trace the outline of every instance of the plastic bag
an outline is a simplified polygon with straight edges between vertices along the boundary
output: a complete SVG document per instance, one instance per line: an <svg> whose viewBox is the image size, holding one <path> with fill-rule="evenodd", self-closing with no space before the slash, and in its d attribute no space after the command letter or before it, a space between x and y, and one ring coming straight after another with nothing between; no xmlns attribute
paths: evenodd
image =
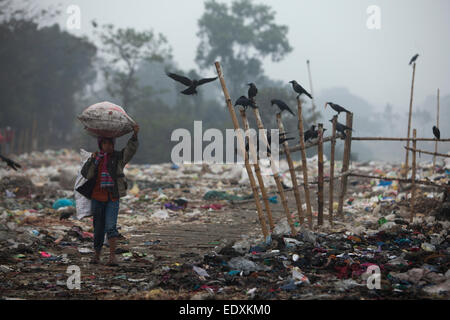
<svg viewBox="0 0 450 320"><path fill-rule="evenodd" d="M92 215L91 210L91 200L85 197L76 190L76 189L81 186L88 181L84 178L81 173L81 169L92 154L81 148L80 155L82 160L80 168L75 182L74 191L74 195L76 206L76 216L78 220L80 220L85 217Z"/></svg>
<svg viewBox="0 0 450 320"><path fill-rule="evenodd" d="M85 128L90 135L97 137L102 136L100 137L117 138L133 131L133 126L135 122L132 118L127 115L123 108L110 102L104 101L90 106L83 111L78 117L85 127Z"/></svg>

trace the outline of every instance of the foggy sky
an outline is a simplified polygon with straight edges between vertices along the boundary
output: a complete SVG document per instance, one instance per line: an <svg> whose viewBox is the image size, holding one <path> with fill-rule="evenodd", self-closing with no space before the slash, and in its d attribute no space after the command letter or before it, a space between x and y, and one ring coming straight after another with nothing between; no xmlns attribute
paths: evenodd
<svg viewBox="0 0 450 320"><path fill-rule="evenodd" d="M450 2L446 0L397 0L393 1L370 0L304 0L259 0L253 2L268 4L276 13L276 22L289 26L288 38L294 50L280 63L272 63L268 58L264 64L266 74L271 78L288 81L295 79L309 88L306 64L308 58L311 62L314 91L319 95L321 90L332 87L347 87L351 93L362 97L381 110L390 102L395 110L401 112L408 110L411 78L411 68L407 63L416 52L420 54L416 70L415 101L420 104L430 95L435 95L439 86L442 96L450 94L450 45L449 41L450 29ZM82 28L78 31L71 30L73 34L92 36L91 20L95 19L99 24L112 23L119 27L133 27L139 30L152 29L165 35L173 49L174 60L185 70L197 67L194 60L199 41L196 35L198 28L197 22L204 10L203 1L158 0L40 0L42 6L60 4L64 15L58 20L65 29L67 15L64 10L71 4L77 4L81 10ZM369 30L365 24L369 16L366 11L369 5L378 5L381 10L381 30ZM216 72L212 65L209 70L200 70L204 76Z"/></svg>

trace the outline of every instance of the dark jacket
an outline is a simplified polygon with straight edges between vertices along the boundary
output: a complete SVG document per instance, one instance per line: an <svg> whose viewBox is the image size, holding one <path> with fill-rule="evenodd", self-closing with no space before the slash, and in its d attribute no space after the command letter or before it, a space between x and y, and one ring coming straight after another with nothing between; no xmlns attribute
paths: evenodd
<svg viewBox="0 0 450 320"><path fill-rule="evenodd" d="M112 198L118 199L118 198L126 196L126 192L128 187L123 170L125 166L132 158L136 152L139 144L136 137L132 136L125 147L122 151L114 151L109 158L107 165L107 168L110 175L114 182L114 187L112 193ZM88 180L88 181L78 188L76 190L86 198L91 199L92 193L95 186L99 168L95 164L95 158L90 157L85 163L81 171L82 176Z"/></svg>

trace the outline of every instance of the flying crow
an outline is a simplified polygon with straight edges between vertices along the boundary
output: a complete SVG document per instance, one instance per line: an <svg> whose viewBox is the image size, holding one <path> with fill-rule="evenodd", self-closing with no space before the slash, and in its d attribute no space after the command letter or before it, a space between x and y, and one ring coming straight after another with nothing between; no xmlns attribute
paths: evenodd
<svg viewBox="0 0 450 320"><path fill-rule="evenodd" d="M197 94L196 88L199 86L209 82L211 82L217 79L219 77L210 78L206 78L198 80L194 79L194 80L189 79L189 78L172 73L167 73L167 76L189 87L183 91L181 91L182 94L189 95L193 95Z"/></svg>

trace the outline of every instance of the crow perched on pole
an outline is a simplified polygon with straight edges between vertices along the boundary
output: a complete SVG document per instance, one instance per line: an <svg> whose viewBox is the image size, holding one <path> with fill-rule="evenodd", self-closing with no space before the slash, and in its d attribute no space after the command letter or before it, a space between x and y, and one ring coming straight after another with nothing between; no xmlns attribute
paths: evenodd
<svg viewBox="0 0 450 320"><path fill-rule="evenodd" d="M344 136L341 138L345 139L346 137L345 130L349 130L353 131L353 129L348 127L347 126L342 124L338 122L336 122L336 130L342 134ZM332 118L331 120L328 121L333 122Z"/></svg>
<svg viewBox="0 0 450 320"><path fill-rule="evenodd" d="M0 154L0 159L7 163L7 165L13 169L13 170L17 171L17 168L21 168L21 165L1 155Z"/></svg>
<svg viewBox="0 0 450 320"><path fill-rule="evenodd" d="M435 126L433 126L432 131L433 129L433 133L437 140L440 140L440 130Z"/></svg>
<svg viewBox="0 0 450 320"><path fill-rule="evenodd" d="M249 83L248 86L249 86L248 93L248 98L253 101L256 96L258 92L258 90L255 84L253 83Z"/></svg>
<svg viewBox="0 0 450 320"><path fill-rule="evenodd" d="M331 108L337 112L338 112L338 116L341 112L351 113L351 112L341 106L337 104L335 104L331 102L326 102L325 107L326 109L327 105L330 105Z"/></svg>
<svg viewBox="0 0 450 320"><path fill-rule="evenodd" d="M312 140L318 138L319 130L316 130L315 127L316 127L315 125L311 125L311 128L304 132L304 141L307 142L308 140ZM323 128L323 132L324 132L328 129Z"/></svg>
<svg viewBox="0 0 450 320"><path fill-rule="evenodd" d="M304 132L304 140L305 142L311 139L312 139L313 135L315 131L315 127L316 127L315 125L311 125L310 129L308 129L308 130Z"/></svg>
<svg viewBox="0 0 450 320"><path fill-rule="evenodd" d="M294 90L296 92L300 95L297 96L298 99L302 93L306 95L311 99L312 99L312 96L299 84L294 80L293 80L288 83L291 83Z"/></svg>
<svg viewBox="0 0 450 320"><path fill-rule="evenodd" d="M410 61L409 64L410 65L415 62L419 55L420 54L417 54L413 56Z"/></svg>
<svg viewBox="0 0 450 320"><path fill-rule="evenodd" d="M272 99L271 102L272 107L274 104L278 106L280 110L280 114L281 113L285 110L286 110L290 113L295 116L295 115L286 103L280 100L276 99Z"/></svg>
<svg viewBox="0 0 450 320"><path fill-rule="evenodd" d="M206 83L211 82L217 79L219 77L210 78L206 78L198 80L194 79L195 80L192 80L184 76L179 75L172 73L167 73L167 77L168 76L174 80L179 82L189 87L183 91L181 91L182 94L189 95L196 95L197 93L196 89L197 87Z"/></svg>
<svg viewBox="0 0 450 320"><path fill-rule="evenodd" d="M244 96L240 96L236 101L234 106L239 106L237 105L244 107L244 109L248 109L246 108L249 107L256 108L255 102L251 100Z"/></svg>

